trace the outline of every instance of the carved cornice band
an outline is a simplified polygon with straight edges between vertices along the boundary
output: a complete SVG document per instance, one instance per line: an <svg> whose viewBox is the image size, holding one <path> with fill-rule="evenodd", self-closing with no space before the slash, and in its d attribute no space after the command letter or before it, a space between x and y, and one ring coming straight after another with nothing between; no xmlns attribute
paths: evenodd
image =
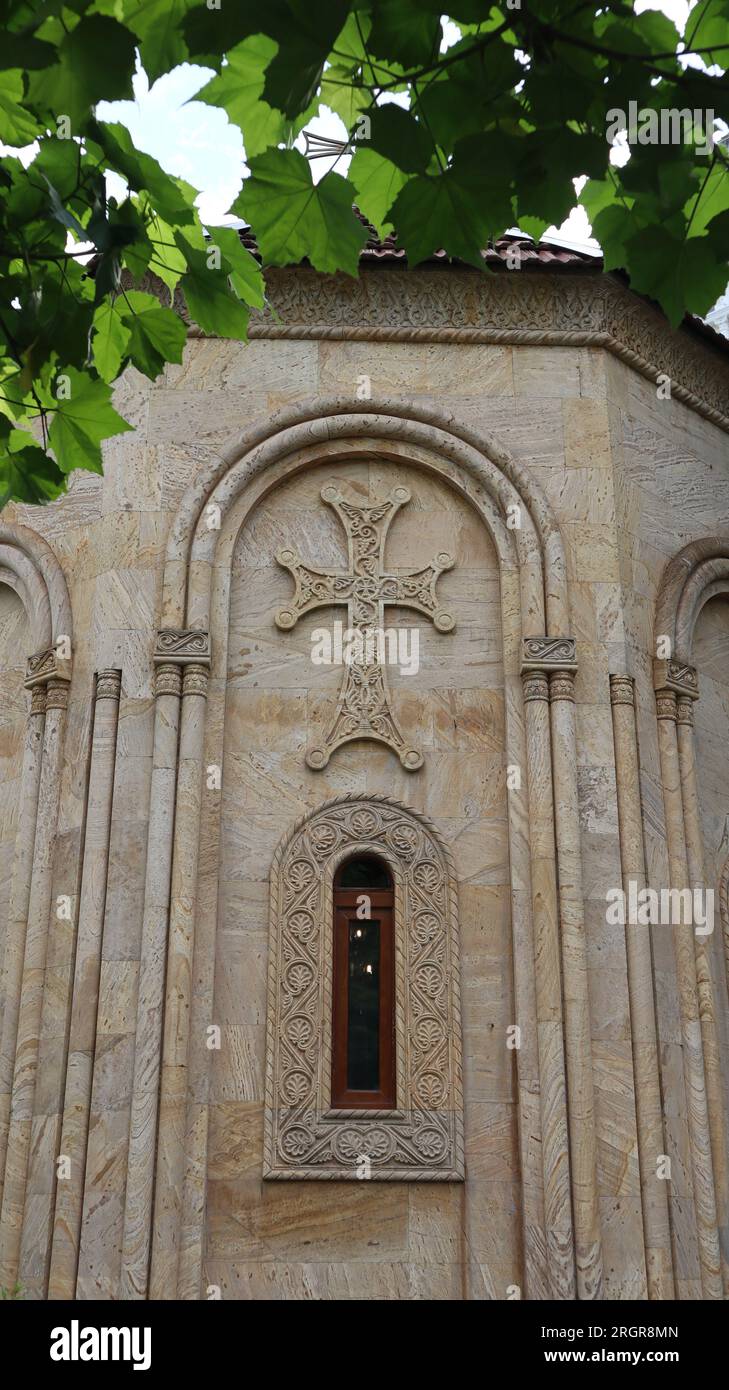
<svg viewBox="0 0 729 1390"><path fill-rule="evenodd" d="M357 280L295 268L267 271L270 318L251 316L250 338L264 338L467 343L495 345L591 346L604 348L652 382L669 376L673 396L728 432L729 363L723 355L685 330L671 330L661 313L606 274L570 275L561 280L550 276L497 274L477 276L471 271L364 271Z"/></svg>
<svg viewBox="0 0 729 1390"><path fill-rule="evenodd" d="M163 664L174 664L185 665L192 663L204 666L210 666L211 657L209 633L202 629L179 629L165 628L158 631L153 658L155 665Z"/></svg>
<svg viewBox="0 0 729 1390"><path fill-rule="evenodd" d="M571 637L539 637L523 637L521 673L528 671L563 672L574 672L577 668L575 646L575 639Z"/></svg>
<svg viewBox="0 0 729 1390"><path fill-rule="evenodd" d="M71 660L59 657L56 647L52 646L32 655L27 659L26 672L24 683L26 689L31 689L40 685L45 685L52 680L65 682L69 682L71 678Z"/></svg>

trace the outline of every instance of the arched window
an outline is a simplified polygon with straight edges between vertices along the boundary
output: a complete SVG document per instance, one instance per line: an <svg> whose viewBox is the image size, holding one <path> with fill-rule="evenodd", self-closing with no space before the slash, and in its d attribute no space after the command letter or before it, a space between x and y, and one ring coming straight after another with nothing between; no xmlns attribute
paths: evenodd
<svg viewBox="0 0 729 1390"><path fill-rule="evenodd" d="M458 951L457 887L451 855L434 827L418 813L385 796L347 794L324 803L292 827L275 852L272 865L263 1174L268 1179L359 1180L363 1155L370 1159L372 1180L461 1181L464 1175Z"/></svg>
<svg viewBox="0 0 729 1390"><path fill-rule="evenodd" d="M344 1109L393 1109L396 1103L395 1064L394 959L394 895L391 875L385 863L374 855L357 855L342 863L335 877L333 911L332 1107Z"/></svg>

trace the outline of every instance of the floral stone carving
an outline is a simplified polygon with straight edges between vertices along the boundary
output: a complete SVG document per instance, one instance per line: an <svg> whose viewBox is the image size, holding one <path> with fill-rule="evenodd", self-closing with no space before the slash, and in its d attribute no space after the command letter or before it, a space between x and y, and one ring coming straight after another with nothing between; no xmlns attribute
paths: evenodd
<svg viewBox="0 0 729 1390"><path fill-rule="evenodd" d="M460 1001L456 883L450 855L428 820L387 797L347 797L330 801L299 823L277 850L272 868L264 1161L264 1178L357 1180L359 1166L367 1156L372 1180L461 1180L463 1176L463 1121ZM395 887L396 1110L332 1110L331 1104L332 963L333 957L333 877L340 862L352 853L376 852L390 867Z"/></svg>

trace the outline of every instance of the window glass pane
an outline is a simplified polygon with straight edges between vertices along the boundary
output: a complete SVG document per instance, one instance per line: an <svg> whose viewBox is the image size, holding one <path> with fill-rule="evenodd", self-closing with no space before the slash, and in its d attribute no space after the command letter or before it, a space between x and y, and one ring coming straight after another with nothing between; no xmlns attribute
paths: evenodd
<svg viewBox="0 0 729 1390"><path fill-rule="evenodd" d="M350 859L342 867L337 881L341 888L359 888L388 889L392 886L389 872L386 865L379 859L372 857L364 857Z"/></svg>
<svg viewBox="0 0 729 1390"><path fill-rule="evenodd" d="M378 1090L380 1085L379 1032L380 986L380 922L375 920L356 920L349 922L348 987L348 1012L347 1087L351 1090Z"/></svg>

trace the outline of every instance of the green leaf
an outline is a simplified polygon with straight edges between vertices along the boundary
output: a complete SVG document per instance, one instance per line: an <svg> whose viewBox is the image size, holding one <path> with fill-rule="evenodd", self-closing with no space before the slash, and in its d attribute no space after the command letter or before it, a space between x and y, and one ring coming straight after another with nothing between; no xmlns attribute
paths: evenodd
<svg viewBox="0 0 729 1390"><path fill-rule="evenodd" d="M380 58L393 59L407 67L419 67L430 63L438 52L442 31L438 17L418 8L413 0L374 0L372 25L368 46L371 53Z"/></svg>
<svg viewBox="0 0 729 1390"><path fill-rule="evenodd" d="M151 83L155 81L163 74L187 60L188 51L181 29L181 22L188 11L197 4L197 0L124 0L124 20L140 40L140 53L143 67Z"/></svg>
<svg viewBox="0 0 729 1390"><path fill-rule="evenodd" d="M173 228L159 216L151 216L147 226L147 234L152 247L152 254L150 258L149 267L153 273L159 277L172 293L186 267L186 258L175 243ZM150 208L144 199L145 212Z"/></svg>
<svg viewBox="0 0 729 1390"><path fill-rule="evenodd" d="M236 229L219 227L211 229L211 242L219 246L229 266L231 280L237 294L249 307L263 309L265 302L265 286L261 269L256 260L241 242Z"/></svg>
<svg viewBox="0 0 729 1390"><path fill-rule="evenodd" d="M372 149L390 161L406 174L425 172L434 152L433 140L423 125L416 120L410 112L392 102L376 108L370 115L371 135L369 143Z"/></svg>
<svg viewBox="0 0 729 1390"><path fill-rule="evenodd" d="M67 399L55 397L51 403L55 411L49 432L49 441L60 469L66 474L75 469L85 469L99 473L103 473L101 449L102 441L117 434L131 430L132 426L121 418L111 404L111 389L108 384L70 368L65 368L63 374L70 380L70 393Z"/></svg>
<svg viewBox="0 0 729 1390"><path fill-rule="evenodd" d="M0 445L0 510L8 501L13 500L33 505L43 505L58 496L65 490L66 478L56 462L37 445L27 431L14 428Z"/></svg>
<svg viewBox="0 0 729 1390"><path fill-rule="evenodd" d="M89 137L99 148L99 158L105 157L113 169L120 174L135 191L146 190L152 203L166 221L175 224L187 224L195 221L196 215L192 205L197 191L190 185L166 173L154 158L135 149L130 132L123 125L90 121L88 128Z"/></svg>
<svg viewBox="0 0 729 1390"><path fill-rule="evenodd" d="M658 301L673 325L677 327L686 312L704 316L726 289L729 274L725 260L718 261L712 253L709 239L705 236L678 240L662 227L646 227L627 242L628 260L631 288Z"/></svg>
<svg viewBox="0 0 729 1390"><path fill-rule="evenodd" d="M116 307L116 302L108 298L95 309L93 324L94 328L93 347L94 364L101 378L109 383L115 380L119 372L122 360L125 355L130 334L129 329L124 323Z"/></svg>
<svg viewBox="0 0 729 1390"><path fill-rule="evenodd" d="M249 160L283 139L289 123L281 113L262 100L266 67L277 51L277 43L263 34L256 34L238 44L227 56L228 61L219 76L215 77L195 95L194 100L223 108L233 124L237 125L243 133L246 156Z"/></svg>
<svg viewBox="0 0 729 1390"><path fill-rule="evenodd" d="M216 336L246 341L249 311L228 286L227 273L222 269L215 269L209 263L206 253L191 248L180 233L176 231L175 238L180 249L186 255L188 268L180 283L191 316L203 332Z"/></svg>
<svg viewBox="0 0 729 1390"><path fill-rule="evenodd" d="M440 249L461 260L482 267L484 262L481 253L487 242L488 231L484 210L470 192L459 183L451 169L436 177L416 176L409 180L398 196L392 211L392 219L397 230L399 240L405 247L409 264L414 266Z"/></svg>
<svg viewBox="0 0 729 1390"><path fill-rule="evenodd" d="M181 363L187 336L186 324L173 310L161 306L155 296L135 291L127 291L124 296L123 321L128 331L128 354L136 367L154 381L164 369L165 361Z"/></svg>
<svg viewBox="0 0 729 1390"><path fill-rule="evenodd" d="M315 269L325 272L341 269L352 275L357 275L359 254L367 235L353 212L349 185L345 179L333 172L326 174L317 185L313 185L310 166L297 150L271 150L251 162L251 174L232 209L253 225L264 264L298 264L306 257Z"/></svg>
<svg viewBox="0 0 729 1390"><path fill-rule="evenodd" d="M31 75L29 89L31 99L55 119L63 114L70 118L74 131L86 123L90 108L99 100L113 100L132 96L132 78L135 68L135 37L129 30L109 16L92 14L84 17L63 39L58 48L59 62Z"/></svg>
<svg viewBox="0 0 729 1390"><path fill-rule="evenodd" d="M375 228L381 238L393 231L393 225L388 216L398 194L407 181L407 176L393 164L372 150L365 147L358 147L349 168L348 179L356 193L356 203L360 211Z"/></svg>
<svg viewBox="0 0 729 1390"><path fill-rule="evenodd" d="M22 147L32 142L40 132L41 128L39 123L32 113L23 107L24 91L22 72L18 70L4 70L0 79L0 141L14 147Z"/></svg>

